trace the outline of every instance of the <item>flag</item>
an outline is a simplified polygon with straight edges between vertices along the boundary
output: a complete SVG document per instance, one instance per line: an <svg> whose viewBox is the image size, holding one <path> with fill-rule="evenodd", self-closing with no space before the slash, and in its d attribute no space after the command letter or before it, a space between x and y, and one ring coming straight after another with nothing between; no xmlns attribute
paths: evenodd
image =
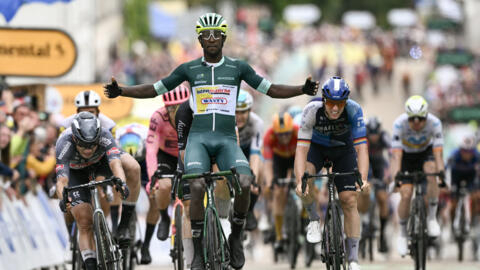
<svg viewBox="0 0 480 270"><path fill-rule="evenodd" d="M1 0L0 3L0 12L5 18L7 22L11 21L20 7L24 4L35 2L41 2L49 4L56 2L69 2L72 0Z"/></svg>

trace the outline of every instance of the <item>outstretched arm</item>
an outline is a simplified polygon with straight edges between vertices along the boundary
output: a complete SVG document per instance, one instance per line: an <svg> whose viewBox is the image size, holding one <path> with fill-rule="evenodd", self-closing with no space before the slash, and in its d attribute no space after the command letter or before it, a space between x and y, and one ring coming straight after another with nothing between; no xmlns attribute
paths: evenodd
<svg viewBox="0 0 480 270"><path fill-rule="evenodd" d="M284 85L272 84L268 90L267 95L273 98L287 98L297 96L303 94L312 95L313 97L317 93L319 85L319 81L312 81L310 75L306 80L304 85L294 86Z"/></svg>
<svg viewBox="0 0 480 270"><path fill-rule="evenodd" d="M146 84L131 86L124 86L120 87L113 76L110 84L104 85L104 94L109 98L114 98L118 96L122 96L136 98L152 98L157 96L157 92L156 92L153 84Z"/></svg>

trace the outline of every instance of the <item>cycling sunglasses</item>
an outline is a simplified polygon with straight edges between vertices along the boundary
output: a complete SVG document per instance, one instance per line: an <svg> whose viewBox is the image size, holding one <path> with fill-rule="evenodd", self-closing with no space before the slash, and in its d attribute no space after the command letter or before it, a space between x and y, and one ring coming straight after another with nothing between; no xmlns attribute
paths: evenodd
<svg viewBox="0 0 480 270"><path fill-rule="evenodd" d="M419 120L417 121L421 122L426 120L426 117L423 117L416 116L412 117L409 117L408 120L410 122L414 122L415 120Z"/></svg>
<svg viewBox="0 0 480 270"><path fill-rule="evenodd" d="M77 139L73 136L73 139L76 145L82 148L87 149L93 149L96 145L97 147L97 143L88 143L81 141Z"/></svg>
<svg viewBox="0 0 480 270"><path fill-rule="evenodd" d="M220 30L210 29L208 30L204 30L199 33L199 37L200 36L205 40L209 40L211 36L215 40L219 40L225 34Z"/></svg>
<svg viewBox="0 0 480 270"><path fill-rule="evenodd" d="M325 104L330 107L332 107L336 105L336 106L340 107L344 107L346 104L346 100L338 100L324 99Z"/></svg>

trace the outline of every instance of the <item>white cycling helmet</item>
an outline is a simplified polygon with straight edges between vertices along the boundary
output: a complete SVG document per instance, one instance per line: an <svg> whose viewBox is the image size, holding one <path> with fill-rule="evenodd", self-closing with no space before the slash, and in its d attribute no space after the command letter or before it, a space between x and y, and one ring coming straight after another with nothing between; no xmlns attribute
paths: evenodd
<svg viewBox="0 0 480 270"><path fill-rule="evenodd" d="M408 116L409 117L420 117L424 118L427 117L428 111L428 104L425 99L421 96L417 95L413 95L415 96L411 96L406 102L405 105L405 109Z"/></svg>
<svg viewBox="0 0 480 270"><path fill-rule="evenodd" d="M468 134L470 135L465 135L462 139L460 143L460 148L466 150L472 150L476 148L476 137L473 135Z"/></svg>
<svg viewBox="0 0 480 270"><path fill-rule="evenodd" d="M75 105L77 108L90 107L98 107L101 103L101 99L100 97L95 91L91 90L87 90L79 93L75 98Z"/></svg>

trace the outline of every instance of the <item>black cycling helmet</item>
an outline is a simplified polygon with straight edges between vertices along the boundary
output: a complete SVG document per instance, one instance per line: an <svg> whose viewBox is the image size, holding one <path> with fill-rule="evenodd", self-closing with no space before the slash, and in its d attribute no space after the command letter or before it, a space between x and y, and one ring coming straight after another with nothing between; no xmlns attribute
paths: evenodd
<svg viewBox="0 0 480 270"><path fill-rule="evenodd" d="M73 138L74 142L78 145L82 147L88 148L92 148L93 146L97 145L100 137L101 129L101 125L99 120L94 114L84 111L86 112L81 112L76 115L73 120L71 126Z"/></svg>
<svg viewBox="0 0 480 270"><path fill-rule="evenodd" d="M369 118L368 118L366 127L367 129L367 133L370 134L376 134L380 133L381 129L381 124L377 117L371 117Z"/></svg>

